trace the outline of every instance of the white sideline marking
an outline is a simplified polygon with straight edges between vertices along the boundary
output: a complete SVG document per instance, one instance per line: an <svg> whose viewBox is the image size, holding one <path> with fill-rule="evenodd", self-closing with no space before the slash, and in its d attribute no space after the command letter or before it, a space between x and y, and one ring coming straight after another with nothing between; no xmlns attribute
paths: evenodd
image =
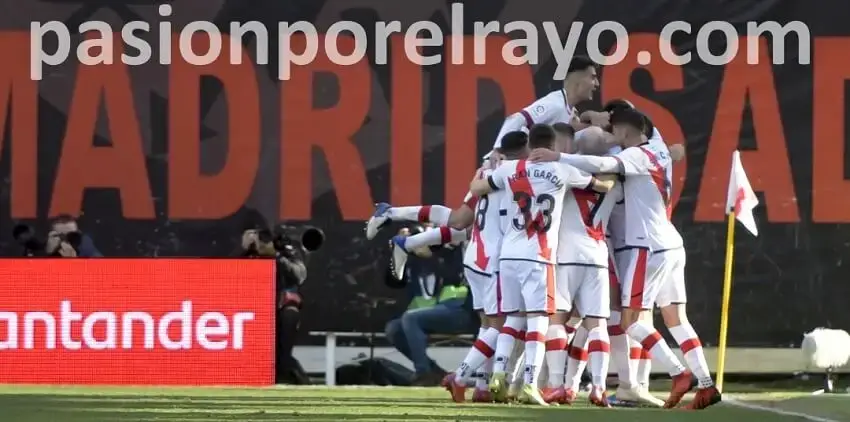
<svg viewBox="0 0 850 422"><path fill-rule="evenodd" d="M786 416L792 416L802 418L809 421L818 422L840 422L840 421L832 419L820 417L798 412L789 411L748 403L732 398L724 397L722 403L728 404L734 406L748 409L774 413Z"/></svg>

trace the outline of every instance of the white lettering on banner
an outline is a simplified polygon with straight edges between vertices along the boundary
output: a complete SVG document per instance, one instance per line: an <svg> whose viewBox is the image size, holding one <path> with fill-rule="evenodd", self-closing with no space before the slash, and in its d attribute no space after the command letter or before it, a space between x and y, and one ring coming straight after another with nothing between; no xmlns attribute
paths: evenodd
<svg viewBox="0 0 850 422"><path fill-rule="evenodd" d="M71 301L65 300L60 303L58 334L55 314L42 311L25 312L22 317L13 312L0 312L0 351L19 349L21 342L24 350L38 348L53 349L57 348L57 337L61 348L75 350L86 348L94 350L104 350L120 348L125 349L134 349L134 330L141 330L143 340L139 346L151 350L159 347L169 350L187 350L196 347L216 351L228 349L241 350L244 346L245 325L254 319L254 312L236 312L231 317L219 312L205 312L193 318L192 301L182 301L180 311L168 312L157 320L149 313L142 311L130 311L119 314L107 311L97 311L86 315L73 311ZM72 339L72 330L81 321L81 339ZM37 343L37 333L42 333L44 340ZM23 329L19 329L19 323L22 319ZM176 330L180 334L172 337ZM18 337L22 331L23 339Z"/></svg>

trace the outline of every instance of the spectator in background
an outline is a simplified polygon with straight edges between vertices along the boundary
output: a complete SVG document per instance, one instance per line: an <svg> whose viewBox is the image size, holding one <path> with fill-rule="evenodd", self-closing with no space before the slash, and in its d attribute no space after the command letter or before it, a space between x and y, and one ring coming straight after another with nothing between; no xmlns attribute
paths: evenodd
<svg viewBox="0 0 850 422"><path fill-rule="evenodd" d="M60 215L54 219L51 225L51 231L48 235L48 244L52 237L68 241L75 251L76 256L85 258L98 257L104 257L95 246L91 237L79 230L78 224L75 218L69 215Z"/></svg>
<svg viewBox="0 0 850 422"><path fill-rule="evenodd" d="M390 321L386 327L387 338L401 353L413 362L416 375L412 385L423 386L438 385L446 373L427 354L428 334L456 334L472 332L478 320L473 311L471 298L461 276L462 266L462 254L460 249L451 246L433 250L426 248L414 251L406 265L404 280L411 296L410 307L398 318ZM399 235L410 235L408 229L402 229ZM388 279L394 279L388 268Z"/></svg>

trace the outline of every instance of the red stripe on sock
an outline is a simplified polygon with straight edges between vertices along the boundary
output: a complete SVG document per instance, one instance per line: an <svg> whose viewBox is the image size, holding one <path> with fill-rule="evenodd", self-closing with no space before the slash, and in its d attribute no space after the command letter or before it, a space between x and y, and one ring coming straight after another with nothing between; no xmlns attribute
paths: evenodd
<svg viewBox="0 0 850 422"><path fill-rule="evenodd" d="M588 351L574 346L570 348L569 353L569 357L576 360L583 361L587 361L588 359Z"/></svg>
<svg viewBox="0 0 850 422"><path fill-rule="evenodd" d="M610 343L599 340L591 340L588 346L588 351L591 353L595 352L599 352L610 353Z"/></svg>
<svg viewBox="0 0 850 422"><path fill-rule="evenodd" d="M515 338L516 339L520 340L524 339L524 332L520 331L508 326L503 326L500 332L501 334L505 334Z"/></svg>
<svg viewBox="0 0 850 422"><path fill-rule="evenodd" d="M652 357L651 353L647 350L643 349L638 349L640 350L640 354L639 359L644 360L650 360L653 358Z"/></svg>
<svg viewBox="0 0 850 422"><path fill-rule="evenodd" d="M685 341L680 344L680 348L683 354L687 353L692 350L696 348L701 347L701 343L699 339L697 338L692 338Z"/></svg>
<svg viewBox="0 0 850 422"><path fill-rule="evenodd" d="M485 357L490 358L493 356L495 352L493 348L483 341L478 339L473 343L473 347L482 353Z"/></svg>
<svg viewBox="0 0 850 422"><path fill-rule="evenodd" d="M642 347L646 350L650 350L660 341L662 341L662 336L656 331L653 332L643 340L641 342Z"/></svg>
<svg viewBox="0 0 850 422"><path fill-rule="evenodd" d="M450 228L445 226L442 226L438 229L440 229L441 241L442 244L446 244L451 243L451 239L452 237Z"/></svg>
<svg viewBox="0 0 850 422"><path fill-rule="evenodd" d="M425 205L420 207L420 209L418 213L418 221L421 222L428 222L430 218L431 205Z"/></svg>
<svg viewBox="0 0 850 422"><path fill-rule="evenodd" d="M566 339L557 338L557 339L546 340L546 351L559 351L563 350L567 347L567 343Z"/></svg>
<svg viewBox="0 0 850 422"><path fill-rule="evenodd" d="M617 325L610 325L612 326L608 326L608 332L609 336L625 335L626 333L624 329L621 326Z"/></svg>
<svg viewBox="0 0 850 422"><path fill-rule="evenodd" d="M634 347L629 349L629 358L633 360L638 360L642 358L642 355L644 351L643 349L636 347Z"/></svg>
<svg viewBox="0 0 850 422"><path fill-rule="evenodd" d="M541 342L545 342L545 336L543 333L537 332L531 331L533 332L527 332L525 339L528 342L532 341Z"/></svg>

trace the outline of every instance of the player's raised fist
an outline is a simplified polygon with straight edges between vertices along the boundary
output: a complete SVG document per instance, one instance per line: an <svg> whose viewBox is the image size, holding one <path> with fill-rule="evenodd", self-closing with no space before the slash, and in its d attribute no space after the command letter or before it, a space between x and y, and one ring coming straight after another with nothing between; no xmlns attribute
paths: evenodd
<svg viewBox="0 0 850 422"><path fill-rule="evenodd" d="M606 127L610 125L610 113L602 111L603 112L595 111L585 111L581 116L581 122L589 123L594 126L602 127Z"/></svg>
<svg viewBox="0 0 850 422"><path fill-rule="evenodd" d="M529 160L533 162L552 162L560 160L560 153L548 149L542 148L538 148L533 150L532 150L529 156Z"/></svg>

